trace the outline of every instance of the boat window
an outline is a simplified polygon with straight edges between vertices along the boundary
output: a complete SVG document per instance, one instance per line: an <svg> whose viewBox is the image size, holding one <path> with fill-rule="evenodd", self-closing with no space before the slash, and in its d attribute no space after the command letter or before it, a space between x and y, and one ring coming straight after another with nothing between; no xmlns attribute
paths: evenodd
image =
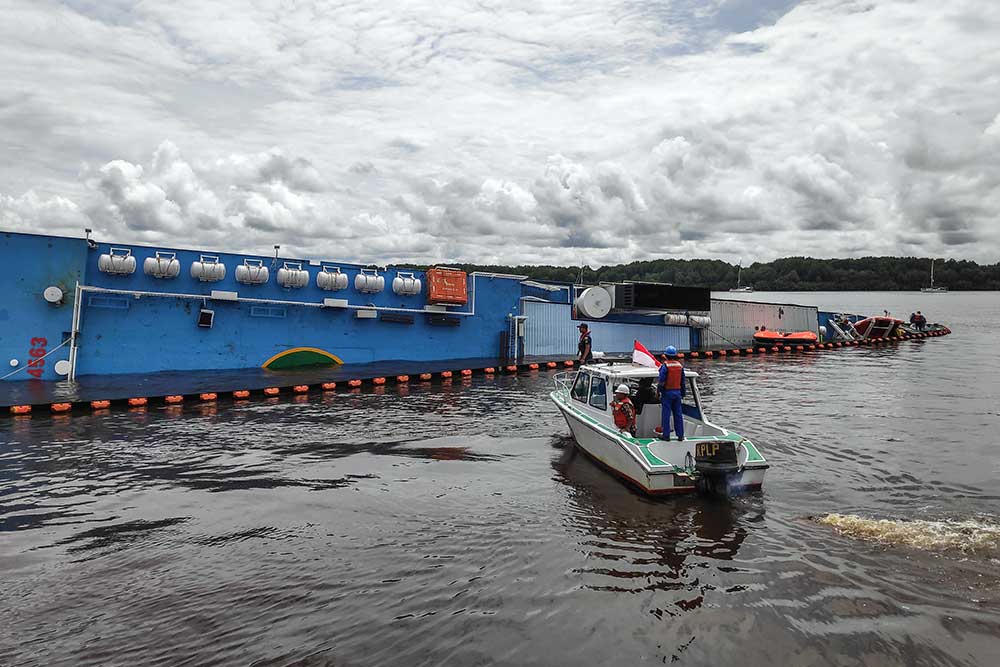
<svg viewBox="0 0 1000 667"><path fill-rule="evenodd" d="M572 388L571 393L572 398L582 402L586 402L589 390L589 385L590 377L588 373L581 372L577 376L576 380Z"/></svg>
<svg viewBox="0 0 1000 667"><path fill-rule="evenodd" d="M594 377L591 385L590 398L590 405L601 410L607 410L607 400L606 383L604 378Z"/></svg>
<svg viewBox="0 0 1000 667"><path fill-rule="evenodd" d="M688 383L686 395L682 400L682 413L687 416L697 419L704 419L695 394L695 379L691 377L686 378Z"/></svg>

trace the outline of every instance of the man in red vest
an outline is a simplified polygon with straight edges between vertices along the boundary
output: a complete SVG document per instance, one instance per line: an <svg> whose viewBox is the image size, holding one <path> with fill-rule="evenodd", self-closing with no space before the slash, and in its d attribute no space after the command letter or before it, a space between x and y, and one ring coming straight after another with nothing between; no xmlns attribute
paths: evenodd
<svg viewBox="0 0 1000 667"><path fill-rule="evenodd" d="M630 399L631 388L626 384L622 382L615 391L615 399L611 404L615 426L622 432L626 431L634 437L636 434L636 410L634 405Z"/></svg>
<svg viewBox="0 0 1000 667"><path fill-rule="evenodd" d="M677 360L677 349L671 345L666 348L664 352L666 359L659 368L659 387L661 403L661 426L662 432L659 437L664 440L670 440L670 419L673 415L673 429L676 433L678 441L684 441L684 430L682 410L682 399L685 394L685 382L683 365Z"/></svg>

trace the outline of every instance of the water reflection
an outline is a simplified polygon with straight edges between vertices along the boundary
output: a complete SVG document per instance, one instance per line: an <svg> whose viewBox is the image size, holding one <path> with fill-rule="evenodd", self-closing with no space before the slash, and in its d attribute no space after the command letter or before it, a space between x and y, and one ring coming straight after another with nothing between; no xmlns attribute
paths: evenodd
<svg viewBox="0 0 1000 667"><path fill-rule="evenodd" d="M676 591L675 610L689 611L702 605L706 591L716 587L705 581L705 570L723 567L725 562L735 560L749 533L748 524L763 522L763 502L759 499L741 502L723 498L704 498L696 495L659 498L649 498L620 483L585 455L567 438L558 438L552 443L559 452L552 462L556 481L566 486L568 503L564 521L585 535L579 546L592 564L574 571L581 575L583 588L608 592Z"/></svg>
<svg viewBox="0 0 1000 667"><path fill-rule="evenodd" d="M756 440L773 465L763 494L718 501L694 496L654 499L635 493L577 451L548 395L548 373L398 385L238 402L200 403L5 420L0 427L0 621L0 664L520 664L529 665L646 663L712 664L993 665L1000 628L1000 587L992 554L918 551L903 542L869 543L802 518L827 513L904 520L997 516L998 483L991 468L996 399L992 356L977 357L986 378L948 370L962 363L937 340L933 346L795 356L692 363L702 374L708 415ZM858 382L878 370L879 382ZM934 381L933 397L921 386Z"/></svg>

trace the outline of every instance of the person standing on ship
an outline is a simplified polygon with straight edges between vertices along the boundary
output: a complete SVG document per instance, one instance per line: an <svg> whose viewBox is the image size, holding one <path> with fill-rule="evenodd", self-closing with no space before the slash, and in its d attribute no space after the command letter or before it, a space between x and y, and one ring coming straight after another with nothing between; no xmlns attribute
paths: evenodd
<svg viewBox="0 0 1000 667"><path fill-rule="evenodd" d="M659 387L661 403L661 430L660 439L670 441L670 420L673 416L673 430L676 434L679 442L684 440L684 430L682 410L682 399L685 394L685 386L684 367L677 359L677 349L671 345L665 349L664 354L666 358L659 368Z"/></svg>
<svg viewBox="0 0 1000 667"><path fill-rule="evenodd" d="M589 332L589 326L585 323L581 323L578 327L580 333L580 337L578 345L578 364L586 364L592 360L592 339Z"/></svg>

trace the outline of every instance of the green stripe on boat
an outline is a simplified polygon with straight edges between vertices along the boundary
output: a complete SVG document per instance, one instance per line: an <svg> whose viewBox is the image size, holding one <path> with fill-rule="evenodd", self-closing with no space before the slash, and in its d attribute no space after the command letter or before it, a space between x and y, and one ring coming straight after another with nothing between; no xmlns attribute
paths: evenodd
<svg viewBox="0 0 1000 667"><path fill-rule="evenodd" d="M580 418L595 426L599 429L621 440L635 444L646 461L652 467L670 467L682 473L683 469L661 460L649 451L649 446L661 441L657 438L634 438L629 435L610 428L604 423L577 409L559 392L551 392L550 397L570 410ZM766 462L764 458L759 452L751 441L747 440L738 434L727 430L726 435L716 436L692 436L685 439L692 441L703 440L727 440L737 442L742 442L748 453L746 463Z"/></svg>

